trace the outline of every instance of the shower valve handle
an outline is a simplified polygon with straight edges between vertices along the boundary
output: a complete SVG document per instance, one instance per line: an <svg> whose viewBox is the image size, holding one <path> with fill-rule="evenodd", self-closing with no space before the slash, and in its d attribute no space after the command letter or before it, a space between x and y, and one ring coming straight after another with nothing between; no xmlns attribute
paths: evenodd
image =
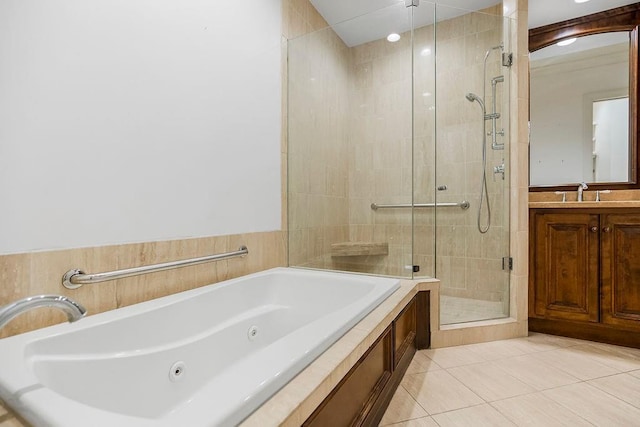
<svg viewBox="0 0 640 427"><path fill-rule="evenodd" d="M494 166L493 171L493 177L495 182L495 175L498 174L502 174L502 178L504 181L505 177L505 165L503 160L503 163L497 166Z"/></svg>

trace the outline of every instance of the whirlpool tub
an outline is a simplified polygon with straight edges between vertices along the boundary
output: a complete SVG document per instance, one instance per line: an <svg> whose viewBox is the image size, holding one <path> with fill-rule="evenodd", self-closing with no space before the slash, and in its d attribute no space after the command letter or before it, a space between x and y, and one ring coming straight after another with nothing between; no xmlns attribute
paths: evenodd
<svg viewBox="0 0 640 427"><path fill-rule="evenodd" d="M63 324L0 340L0 397L33 425L62 426L226 426L237 425L399 287L399 280L347 274L285 268L277 268L92 316L73 324Z"/></svg>

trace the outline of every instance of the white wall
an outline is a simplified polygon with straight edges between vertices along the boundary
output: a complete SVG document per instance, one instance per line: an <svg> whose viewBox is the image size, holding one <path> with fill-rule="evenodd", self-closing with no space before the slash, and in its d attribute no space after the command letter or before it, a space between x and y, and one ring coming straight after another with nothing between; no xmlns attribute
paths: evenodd
<svg viewBox="0 0 640 427"><path fill-rule="evenodd" d="M88 246L274 230L280 229L281 0L251 0L240 3L205 0L2 0L0 8L0 253Z"/></svg>
<svg viewBox="0 0 640 427"><path fill-rule="evenodd" d="M530 147L530 184L535 185L555 185L568 183L593 182L591 154L593 150L591 126L591 104L585 109L585 100L593 94L604 93L611 91L620 92L623 87L628 86L628 53L622 45L622 50L618 47L611 53L604 53L588 60L582 57L565 62L552 62L542 67L538 67L532 62L530 89L531 142Z"/></svg>

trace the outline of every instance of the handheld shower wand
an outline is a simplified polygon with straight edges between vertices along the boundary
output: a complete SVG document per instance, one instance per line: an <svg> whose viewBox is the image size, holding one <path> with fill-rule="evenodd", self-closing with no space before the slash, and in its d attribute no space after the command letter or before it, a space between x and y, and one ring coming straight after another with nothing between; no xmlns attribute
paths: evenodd
<svg viewBox="0 0 640 427"><path fill-rule="evenodd" d="M488 194L488 190L486 174L486 163L487 159L486 150L486 122L487 118L484 101L480 97L473 93L467 93L465 96L468 101L473 102L478 102L482 110L483 121L482 140L482 157L483 161L481 190L480 197L480 201L477 214L477 222L478 230L483 234L487 233L491 224L491 213ZM483 205L483 203L486 203L487 209L488 219L486 227L483 227L481 223L481 216Z"/></svg>
<svg viewBox="0 0 640 427"><path fill-rule="evenodd" d="M473 102L475 101L479 103L482 109L483 115L484 117L485 113L485 105L483 101L480 97L473 93L467 93L465 96L468 101Z"/></svg>

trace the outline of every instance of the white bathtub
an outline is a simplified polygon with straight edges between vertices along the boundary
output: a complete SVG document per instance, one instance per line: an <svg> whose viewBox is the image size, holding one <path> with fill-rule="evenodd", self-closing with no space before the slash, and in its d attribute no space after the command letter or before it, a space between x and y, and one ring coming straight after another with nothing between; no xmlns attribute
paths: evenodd
<svg viewBox="0 0 640 427"><path fill-rule="evenodd" d="M346 274L284 268L278 268L92 316L73 324L63 324L0 340L0 397L34 425L61 426L228 426L238 424L400 286L399 280Z"/></svg>

